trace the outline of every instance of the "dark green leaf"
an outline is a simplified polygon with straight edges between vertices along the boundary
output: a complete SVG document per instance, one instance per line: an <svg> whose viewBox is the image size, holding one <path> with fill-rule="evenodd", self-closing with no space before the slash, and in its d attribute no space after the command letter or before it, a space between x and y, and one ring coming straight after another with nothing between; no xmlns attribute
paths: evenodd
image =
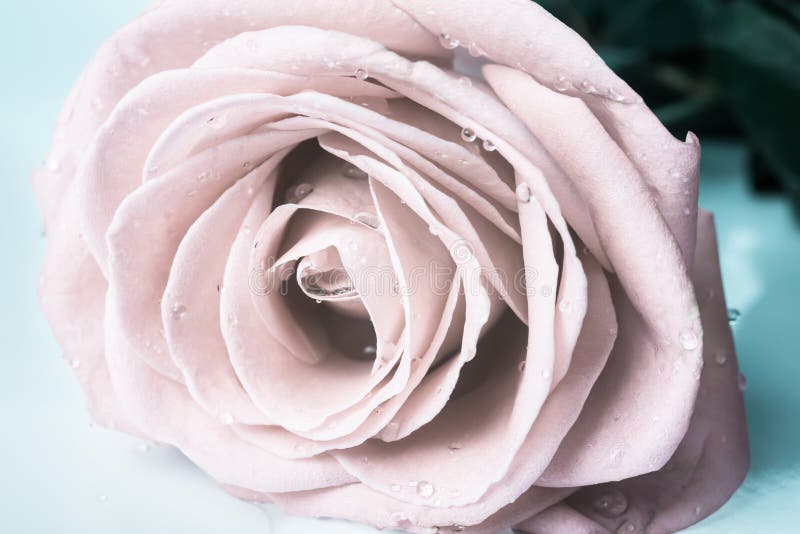
<svg viewBox="0 0 800 534"><path fill-rule="evenodd" d="M800 187L800 35L793 26L757 4L740 0L722 8L708 28L706 39L709 49L711 73L716 82L719 91L747 132L750 142L796 197Z"/></svg>

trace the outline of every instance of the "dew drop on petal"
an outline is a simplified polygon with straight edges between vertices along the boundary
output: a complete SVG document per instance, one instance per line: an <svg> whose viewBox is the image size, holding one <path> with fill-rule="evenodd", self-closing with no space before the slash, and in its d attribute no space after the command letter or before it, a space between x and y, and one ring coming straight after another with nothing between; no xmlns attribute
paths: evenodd
<svg viewBox="0 0 800 534"><path fill-rule="evenodd" d="M572 304L570 300L566 299L562 299L559 304L558 306L560 311L564 313L569 313L572 309Z"/></svg>
<svg viewBox="0 0 800 534"><path fill-rule="evenodd" d="M691 328L686 328L680 332L678 338L680 345L686 350L692 350L696 349L699 345L699 340L698 336L695 331Z"/></svg>
<svg viewBox="0 0 800 534"><path fill-rule="evenodd" d="M482 56L483 52L479 46L474 42L473 42L469 44L468 48L468 52L470 56L477 58Z"/></svg>
<svg viewBox="0 0 800 534"><path fill-rule="evenodd" d="M178 303L174 303L171 310L171 315L173 319L181 319L185 314L187 308L183 305Z"/></svg>
<svg viewBox="0 0 800 534"><path fill-rule="evenodd" d="M725 351L718 351L714 356L714 361L716 364L721 366L726 364L728 357Z"/></svg>
<svg viewBox="0 0 800 534"><path fill-rule="evenodd" d="M608 517L616 517L627 511L628 503L626 497L622 492L615 490L610 490L601 494L593 503L593 507L602 514Z"/></svg>
<svg viewBox="0 0 800 534"><path fill-rule="evenodd" d="M307 183L301 183L296 186L288 191L286 198L287 202L291 203L295 203L299 202L309 195L314 190L313 186Z"/></svg>
<svg viewBox="0 0 800 534"><path fill-rule="evenodd" d="M363 224L373 229L379 228L380 222L377 216L372 214L368 212L359 212L353 217L353 221Z"/></svg>
<svg viewBox="0 0 800 534"><path fill-rule="evenodd" d="M460 43L457 39L452 38L449 34L445 33L441 33L439 36L439 41L442 47L449 50L452 50L458 47Z"/></svg>
<svg viewBox="0 0 800 534"><path fill-rule="evenodd" d="M526 360L521 360L517 365L518 371L520 372L524 372L526 365Z"/></svg>
<svg viewBox="0 0 800 534"><path fill-rule="evenodd" d="M418 495L424 498L428 498L433 495L435 490L433 486L430 482L424 481L419 481L416 485L416 490Z"/></svg>
<svg viewBox="0 0 800 534"><path fill-rule="evenodd" d="M528 203L531 198L531 192L530 188L527 183L523 182L516 187L516 196L519 201L523 203Z"/></svg>
<svg viewBox="0 0 800 534"><path fill-rule="evenodd" d="M406 515L402 512L398 511L397 512L393 512L390 516L390 520L394 525L398 526L402 523L407 520L407 519Z"/></svg>
<svg viewBox="0 0 800 534"><path fill-rule="evenodd" d="M496 147L494 143L489 139L485 139L483 142L483 147L487 152L491 152L496 150Z"/></svg>
<svg viewBox="0 0 800 534"><path fill-rule="evenodd" d="M464 141L468 142L472 142L476 140L477 135L475 131L468 127L464 127L461 132L461 137Z"/></svg>
<svg viewBox="0 0 800 534"><path fill-rule="evenodd" d="M367 70L363 68L358 68L355 72L355 76L358 80L365 81L369 76L369 74Z"/></svg>
<svg viewBox="0 0 800 534"><path fill-rule="evenodd" d="M739 310L734 308L729 308L728 311L728 321L731 325L735 324L738 320L741 314Z"/></svg>
<svg viewBox="0 0 800 534"><path fill-rule="evenodd" d="M562 92L567 91L572 85L566 77L562 75L559 75L554 84L554 87L557 91Z"/></svg>
<svg viewBox="0 0 800 534"><path fill-rule="evenodd" d="M746 376L742 373L741 372L738 374L737 381L738 389L742 392L743 392L747 389L747 385L748 385Z"/></svg>

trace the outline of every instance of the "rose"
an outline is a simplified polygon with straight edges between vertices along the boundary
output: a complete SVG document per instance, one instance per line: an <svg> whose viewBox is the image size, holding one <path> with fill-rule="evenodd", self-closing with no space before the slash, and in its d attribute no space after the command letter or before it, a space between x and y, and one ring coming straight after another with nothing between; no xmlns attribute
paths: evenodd
<svg viewBox="0 0 800 534"><path fill-rule="evenodd" d="M721 505L742 480L748 461L739 377L727 324L711 217L696 209L699 143L691 133L684 143L673 138L629 87L612 73L580 38L533 3L518 1L196 2L167 0L110 38L83 74L62 111L48 165L33 175L50 238L41 287L42 306L87 395L96 422L176 446L236 496L276 502L294 514L337 517L416 531L496 531L514 525L529 532L672 531L697 521Z"/></svg>

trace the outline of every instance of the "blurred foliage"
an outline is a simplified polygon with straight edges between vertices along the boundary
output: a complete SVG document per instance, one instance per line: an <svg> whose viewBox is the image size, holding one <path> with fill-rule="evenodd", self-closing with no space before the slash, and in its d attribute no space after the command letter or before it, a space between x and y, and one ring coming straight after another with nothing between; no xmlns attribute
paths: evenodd
<svg viewBox="0 0 800 534"><path fill-rule="evenodd" d="M615 71L639 93L674 134L681 139L689 129L705 139L712 137L743 140L751 149L753 181L756 189L762 191L781 190L792 196L796 207L800 209L800 0L537 0L541 5L583 36Z"/></svg>

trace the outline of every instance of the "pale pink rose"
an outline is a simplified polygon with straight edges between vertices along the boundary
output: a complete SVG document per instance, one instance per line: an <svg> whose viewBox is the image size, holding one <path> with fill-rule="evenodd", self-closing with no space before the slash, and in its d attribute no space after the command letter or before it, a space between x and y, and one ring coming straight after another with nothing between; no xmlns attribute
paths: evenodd
<svg viewBox="0 0 800 534"><path fill-rule="evenodd" d="M582 39L534 3L521 0L237 0L165 0L113 36L87 67L63 108L47 167L34 172L34 183L47 224L48 248L41 284L42 306L86 393L95 422L177 447L235 496L275 502L291 514L340 518L416 532L494 532L512 526L528 532L670 532L686 526L715 511L739 485L748 467L748 450L737 365L720 280L712 218L697 209L699 142L691 132L685 142L673 138L631 88L611 71Z"/></svg>

